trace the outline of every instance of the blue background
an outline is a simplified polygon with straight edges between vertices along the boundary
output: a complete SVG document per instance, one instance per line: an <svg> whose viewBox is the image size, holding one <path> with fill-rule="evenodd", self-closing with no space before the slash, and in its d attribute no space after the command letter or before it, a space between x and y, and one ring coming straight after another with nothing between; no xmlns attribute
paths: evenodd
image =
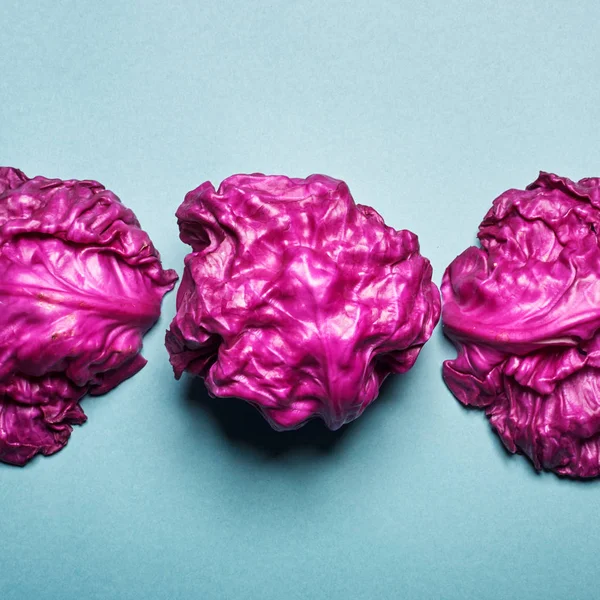
<svg viewBox="0 0 600 600"><path fill-rule="evenodd" d="M600 175L600 6L596 1L417 2L352 1L190 2L30 2L0 1L0 164L20 167L29 175L99 179L134 210L162 253L165 265L181 271L186 248L179 242L174 212L188 190L208 179L216 183L232 173L258 171L303 176L319 171L347 181L357 201L375 206L391 226L417 231L438 283L447 264L475 239L477 225L494 197L507 188L526 186L541 168L574 178ZM49 459L38 458L23 469L0 465L0 596L1 600L182 598L274 600L360 598L533 599L598 597L599 482L579 483L535 473L526 459L507 455L481 412L464 410L443 385L439 367L454 352L438 328L410 374L387 381L380 399L357 421L334 435L313 423L297 433L275 434L245 404L203 399L202 385L173 379L162 338L174 311L176 294L168 295L160 323L144 340L149 366L106 396L83 401L89 423L75 430L66 449Z"/></svg>

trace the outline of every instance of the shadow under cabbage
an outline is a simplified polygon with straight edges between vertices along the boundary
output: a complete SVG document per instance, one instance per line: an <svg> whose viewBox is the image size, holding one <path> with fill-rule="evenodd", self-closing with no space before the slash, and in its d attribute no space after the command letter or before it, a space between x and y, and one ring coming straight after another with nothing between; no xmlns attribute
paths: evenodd
<svg viewBox="0 0 600 600"><path fill-rule="evenodd" d="M289 431L275 431L256 408L249 403L237 398L213 398L209 396L202 379L188 375L184 376L185 395L184 400L187 408L196 413L199 418L204 418L205 414L198 414L199 409L215 421L225 436L231 443L246 445L274 459L293 451L306 449L326 454L332 452L340 443L350 430L358 429L361 423L367 420L370 414L395 394L384 393L392 378L405 379L409 374L386 378L381 388L379 397L368 407L360 418L343 426L335 432L326 427L321 419L313 418L298 429Z"/></svg>

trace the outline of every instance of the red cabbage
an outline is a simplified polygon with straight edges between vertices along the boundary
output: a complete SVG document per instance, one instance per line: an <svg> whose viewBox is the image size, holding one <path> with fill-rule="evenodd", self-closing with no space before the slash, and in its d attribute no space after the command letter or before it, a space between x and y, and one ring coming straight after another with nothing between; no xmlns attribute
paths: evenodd
<svg viewBox="0 0 600 600"><path fill-rule="evenodd" d="M457 345L458 357L444 364L443 374L448 387L463 404L484 409L493 427L509 451L523 453L531 459L536 469L547 469L566 476L588 478L600 475L600 248L598 242L600 227L600 178L587 178L577 182L548 173L541 173L538 179L524 190L509 190L496 199L478 229L481 248L471 247L455 259L447 269L442 282L444 333Z"/></svg>
<svg viewBox="0 0 600 600"><path fill-rule="evenodd" d="M440 294L431 280L432 270L429 261L420 255L417 237L407 230L397 231L385 225L381 216L371 208L355 204L346 183L319 174L302 179L257 174L232 176L222 182L217 192L209 181L189 193L177 212L181 239L194 249L185 259L185 270L177 297L177 312L165 339L176 378L186 371L203 378L211 396L238 397L254 404L276 430L295 429L312 417L320 416L329 428L336 429L359 416L377 396L382 382L391 373L403 373L411 367L440 317Z"/></svg>
<svg viewBox="0 0 600 600"><path fill-rule="evenodd" d="M177 276L173 270L162 270L159 255L131 211L125 208L117 197L97 182L26 177L20 170L0 167L0 410L0 460L21 466L38 453L50 455L66 445L73 426L87 420L79 402L86 393L96 395L106 392L141 369L146 361L141 357L142 335L158 320L162 296L173 287Z"/></svg>

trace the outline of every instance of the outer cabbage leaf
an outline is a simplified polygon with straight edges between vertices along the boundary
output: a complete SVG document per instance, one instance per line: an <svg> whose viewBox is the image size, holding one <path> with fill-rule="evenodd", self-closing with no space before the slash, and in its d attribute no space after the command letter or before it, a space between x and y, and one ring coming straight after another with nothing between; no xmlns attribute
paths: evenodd
<svg viewBox="0 0 600 600"><path fill-rule="evenodd" d="M524 190L509 190L495 200L479 229L481 248L471 247L455 259L446 270L442 284L444 332L458 348L458 358L445 362L443 372L447 385L463 404L484 408L494 429L510 452L522 452L532 460L536 469L547 469L572 477L597 477L600 473L600 251L597 234L600 230L600 179L589 178L576 182L548 173L541 173L538 179Z"/></svg>
<svg viewBox="0 0 600 600"><path fill-rule="evenodd" d="M30 179L16 169L0 167L0 364L0 460L21 466L38 453L49 455L61 449L67 442L74 424L82 424L86 418L78 402L87 393L102 394L141 369L146 362L140 354L143 334L158 320L162 296L173 287L177 277L174 271L162 269L159 255L131 211L125 208L116 196L94 181L64 181L39 177Z"/></svg>
<svg viewBox="0 0 600 600"><path fill-rule="evenodd" d="M382 382L390 374L409 370L440 317L440 294L431 280L431 263L419 254L418 238L408 230L397 231L385 225L380 215L371 208L355 204L345 183L319 174L302 179L257 174L232 176L222 182L217 192L209 181L189 193L177 212L182 241L191 245L177 299L177 312L165 339L176 378L186 371L202 377L211 396L242 398L256 406L275 429L294 429L317 415L333 430L358 417L377 396Z"/></svg>

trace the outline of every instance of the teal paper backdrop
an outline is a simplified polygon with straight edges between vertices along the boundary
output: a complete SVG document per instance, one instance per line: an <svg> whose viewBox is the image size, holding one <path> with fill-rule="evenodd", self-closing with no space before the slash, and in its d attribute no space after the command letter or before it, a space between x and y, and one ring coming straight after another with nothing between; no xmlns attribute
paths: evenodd
<svg viewBox="0 0 600 600"><path fill-rule="evenodd" d="M600 4L594 1L328 1L100 2L3 0L0 4L0 164L19 167L29 175L98 179L135 211L169 266L181 272L186 248L179 241L174 212L186 192L208 178L216 184L232 173L257 171L302 176L318 171L347 181L357 202L373 205L392 227L415 230L439 284L445 266L475 239L477 226L493 199L506 188L526 186L543 169L574 178L600 175ZM314 423L296 433L276 434L252 410L239 402L206 400L200 383L173 379L162 338L175 309L174 292L164 302L162 319L145 339L146 369L106 396L83 400L89 422L75 430L66 449L49 459L39 458L23 469L0 465L0 599L9 600L193 599L197 600L584 599L597 597L600 482L580 483L534 472L528 460L507 455L481 412L464 410L443 385L440 363L454 352L438 327L410 374L387 380L380 398L358 421L332 435Z"/></svg>

